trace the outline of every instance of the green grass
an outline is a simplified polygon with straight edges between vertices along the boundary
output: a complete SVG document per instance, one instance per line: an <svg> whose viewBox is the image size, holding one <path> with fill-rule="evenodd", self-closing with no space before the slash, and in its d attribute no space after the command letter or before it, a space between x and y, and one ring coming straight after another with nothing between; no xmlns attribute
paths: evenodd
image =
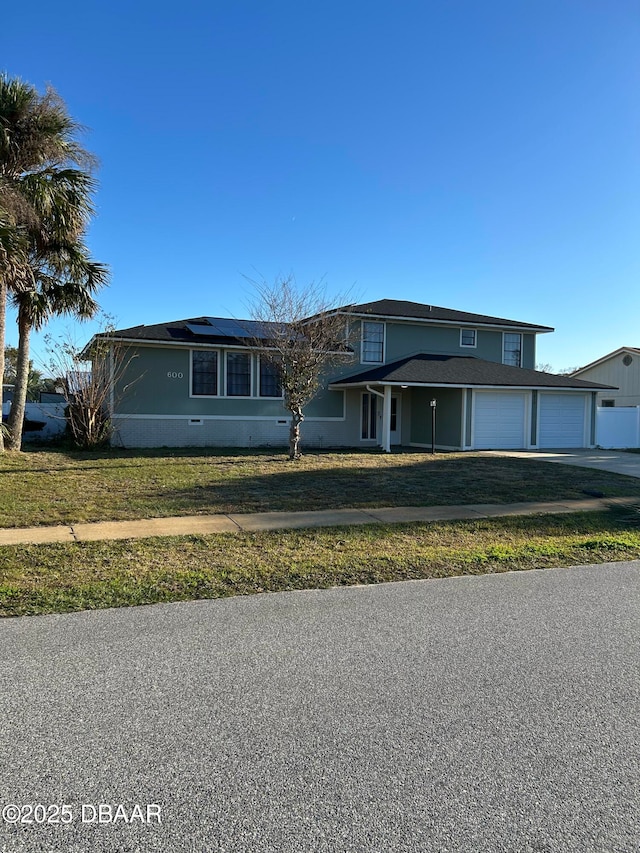
<svg viewBox="0 0 640 853"><path fill-rule="evenodd" d="M194 448L184 450L79 452L36 449L0 456L0 528L196 514L324 509L350 507L490 503L581 498L586 488L612 496L640 494L640 480L610 473L532 460L484 456L480 454L437 454L406 452L387 455L377 452L315 452L306 454L299 462L289 463L283 451L226 451Z"/></svg>
<svg viewBox="0 0 640 853"><path fill-rule="evenodd" d="M640 558L640 516L629 509L554 516L534 516L423 524L374 525L363 527L213 535L106 542L0 547L0 616L14 616L220 597L275 591L500 572Z"/></svg>

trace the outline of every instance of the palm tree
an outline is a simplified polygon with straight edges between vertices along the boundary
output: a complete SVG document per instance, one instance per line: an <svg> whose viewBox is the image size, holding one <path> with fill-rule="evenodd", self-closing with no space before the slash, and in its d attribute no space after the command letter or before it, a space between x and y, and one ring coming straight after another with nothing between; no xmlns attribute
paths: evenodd
<svg viewBox="0 0 640 853"><path fill-rule="evenodd" d="M27 264L28 244L24 230L17 227L12 217L0 207L0 340L2 344L0 355L0 402L2 398L2 387L5 370L6 306L8 281L11 281L13 286L19 289L28 287L31 282ZM0 451L4 450L4 440L7 433L0 417Z"/></svg>
<svg viewBox="0 0 640 853"><path fill-rule="evenodd" d="M29 384L30 360L30 337L32 329L39 330L54 315L69 314L81 319L88 319L95 315L99 307L92 295L109 280L107 267L92 260L83 244L76 244L48 252L45 262L32 266L37 288L13 294L12 301L17 309L19 335L15 387L9 417L7 447L11 450L20 450Z"/></svg>
<svg viewBox="0 0 640 853"><path fill-rule="evenodd" d="M91 176L79 170L49 168L36 175L26 175L22 185L22 193L34 214L31 226L27 228L28 250L28 268L32 274L33 288L13 290L12 300L18 311L18 330L19 334L16 383L8 424L10 434L6 443L10 450L20 450L28 385L30 333L33 328L39 329L53 314L70 313L80 318L92 317L99 308L92 296L108 279L107 268L91 259L82 241L86 227L93 212L91 194L95 184Z"/></svg>
<svg viewBox="0 0 640 853"><path fill-rule="evenodd" d="M55 199L67 179L68 200L73 198L72 185L79 189L85 183L85 199L92 179L83 169L90 170L95 160L77 141L76 134L82 129L69 115L65 104L51 87L42 95L28 83L0 74L0 392L3 373L7 302L10 294L18 294L36 287L32 265L34 249L42 250L44 234L61 236L64 210L56 212ZM91 210L82 208L81 192L78 197L79 207L65 236L67 244L76 242L86 227ZM50 222L43 228L42 216L46 213ZM4 449L3 435L0 429L0 451Z"/></svg>

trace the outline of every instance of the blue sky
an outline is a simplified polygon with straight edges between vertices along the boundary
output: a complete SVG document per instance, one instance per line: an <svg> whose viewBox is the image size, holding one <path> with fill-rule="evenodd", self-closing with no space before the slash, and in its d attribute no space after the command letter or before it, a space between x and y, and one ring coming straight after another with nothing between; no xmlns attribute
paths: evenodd
<svg viewBox="0 0 640 853"><path fill-rule="evenodd" d="M640 6L633 0L427 0L416 2L365 0L234 0L167 4L143 1L35 3L26 12L13 3L3 13L0 49L1 68L42 88L49 81L66 101L73 116L90 129L84 144L100 157L98 215L89 232L93 256L111 266L112 282L99 301L120 327L202 315L245 316L252 289L245 278L294 274L300 283L324 279L328 293L354 293L357 299L400 298L554 326L556 333L540 337L538 359L558 370L588 362L621 345L640 345L640 110ZM94 329L88 326L75 334L86 339ZM69 323L54 324L54 334Z"/></svg>

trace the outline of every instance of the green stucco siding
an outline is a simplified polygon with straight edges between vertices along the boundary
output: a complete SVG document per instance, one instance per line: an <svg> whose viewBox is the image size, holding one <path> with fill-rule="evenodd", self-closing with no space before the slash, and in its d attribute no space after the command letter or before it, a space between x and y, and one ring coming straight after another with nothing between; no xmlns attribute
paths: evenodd
<svg viewBox="0 0 640 853"><path fill-rule="evenodd" d="M193 413L184 404L188 400L190 367L189 351L175 347L131 347L127 354L127 368L124 375L116 385L115 396L115 409L116 413L137 414L188 414Z"/></svg>
<svg viewBox="0 0 640 853"><path fill-rule="evenodd" d="M444 327L388 322L386 333L387 348L385 361L390 362L418 352L441 353L456 355L464 355L494 361L500 361L502 357L501 332L477 329L477 347L460 347L460 327Z"/></svg>
<svg viewBox="0 0 640 853"><path fill-rule="evenodd" d="M433 388L423 389L411 388L411 443L416 444L430 445L432 441L432 418L430 401L436 398L436 422L435 441L436 445L459 448L462 444L461 439L462 398L464 391L459 389Z"/></svg>
<svg viewBox="0 0 640 853"><path fill-rule="evenodd" d="M140 346L130 350L127 357L128 365L124 375L117 384L115 392L115 412L120 414L153 415L184 415L188 417L210 416L261 417L281 418L287 415L281 399L256 397L247 398L190 396L190 350L181 348ZM305 410L307 417L322 417L341 418L343 414L343 391L321 391ZM219 350L219 391L222 391L224 356L223 352ZM257 385L257 365L254 364L252 388L255 396Z"/></svg>
<svg viewBox="0 0 640 853"><path fill-rule="evenodd" d="M460 347L460 326L438 326L425 323L413 323L388 320L378 322L385 322L386 328L384 362L389 363L420 352L469 356L500 363L503 359L503 334L501 330L476 328L476 347ZM334 377L338 378L361 371L368 364L361 361L361 328L359 320L354 320L351 327L351 344L354 350L354 359L340 367L336 367L333 372ZM535 335L523 335L523 366L534 366L535 356Z"/></svg>
<svg viewBox="0 0 640 853"><path fill-rule="evenodd" d="M535 369L536 349L536 336L533 334L523 334L522 351L522 367L531 369Z"/></svg>
<svg viewBox="0 0 640 853"><path fill-rule="evenodd" d="M472 389L467 389L462 393L466 395L466 407L465 430L465 441L464 443L465 447L470 447L472 443L472 425L473 403L473 393Z"/></svg>

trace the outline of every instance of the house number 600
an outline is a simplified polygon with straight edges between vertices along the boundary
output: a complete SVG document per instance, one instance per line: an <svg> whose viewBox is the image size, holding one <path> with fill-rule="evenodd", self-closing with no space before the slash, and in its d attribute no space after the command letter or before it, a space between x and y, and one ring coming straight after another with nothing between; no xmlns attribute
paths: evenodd
<svg viewBox="0 0 640 853"><path fill-rule="evenodd" d="M167 372L167 378L174 379L182 379L183 377L183 373L181 372L180 372L171 371Z"/></svg>

